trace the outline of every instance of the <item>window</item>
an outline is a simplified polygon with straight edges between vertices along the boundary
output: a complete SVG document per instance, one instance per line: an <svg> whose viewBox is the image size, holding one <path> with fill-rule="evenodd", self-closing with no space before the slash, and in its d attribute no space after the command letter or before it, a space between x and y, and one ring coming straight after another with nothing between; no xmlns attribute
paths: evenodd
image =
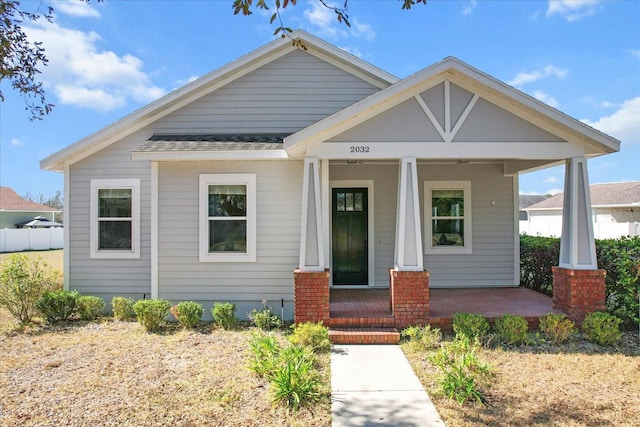
<svg viewBox="0 0 640 427"><path fill-rule="evenodd" d="M91 189L90 200L90 234L91 258L140 258L140 206L139 202L140 190L140 179L93 179L90 184Z"/></svg>
<svg viewBox="0 0 640 427"><path fill-rule="evenodd" d="M425 254L472 254L471 211L471 181L428 181L424 183L425 193Z"/></svg>
<svg viewBox="0 0 640 427"><path fill-rule="evenodd" d="M200 179L200 262L256 262L256 174L201 174Z"/></svg>

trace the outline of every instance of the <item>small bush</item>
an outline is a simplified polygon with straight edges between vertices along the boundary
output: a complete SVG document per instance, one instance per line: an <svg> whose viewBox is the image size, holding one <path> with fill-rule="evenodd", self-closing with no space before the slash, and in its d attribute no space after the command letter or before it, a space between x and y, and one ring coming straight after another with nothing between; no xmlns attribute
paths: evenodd
<svg viewBox="0 0 640 427"><path fill-rule="evenodd" d="M198 325L202 317L204 309L202 305L193 301L189 301L185 302L180 302L170 308L170 312L183 327L187 329L193 329Z"/></svg>
<svg viewBox="0 0 640 427"><path fill-rule="evenodd" d="M492 376L491 368L477 358L476 351L477 346L472 344L467 337L460 337L450 344L443 347L428 359L440 370L441 375L438 379L439 391L449 399L455 401L461 405L468 401L475 401L479 404L483 404L485 400L481 387L485 385Z"/></svg>
<svg viewBox="0 0 640 427"><path fill-rule="evenodd" d="M528 323L524 317L515 315L506 314L495 319L495 329L502 341L508 344L514 345L524 343L527 337Z"/></svg>
<svg viewBox="0 0 640 427"><path fill-rule="evenodd" d="M46 291L37 302L36 305L37 309L42 313L46 321L51 322L55 322L69 320L74 313L75 313L77 301L80 296L76 291L54 290L56 291Z"/></svg>
<svg viewBox="0 0 640 427"><path fill-rule="evenodd" d="M249 320L254 323L255 326L262 330L268 330L275 329L279 328L282 324L281 320L278 316L274 314L270 307L265 307L260 310L253 309L248 315Z"/></svg>
<svg viewBox="0 0 640 427"><path fill-rule="evenodd" d="M76 310L81 319L89 321L97 319L105 306L104 300L102 298L95 296L84 295L79 297L76 302Z"/></svg>
<svg viewBox="0 0 640 427"><path fill-rule="evenodd" d="M413 348L418 351L423 351L433 349L438 347L442 340L442 334L439 328L431 328L431 325L427 325L423 327L417 326L409 326L401 331L401 336L408 341Z"/></svg>
<svg viewBox="0 0 640 427"><path fill-rule="evenodd" d="M155 331L159 329L162 321L167 315L169 311L170 305L169 301L161 299L153 299L149 300L139 300L133 304L133 310L137 316L138 322L148 331Z"/></svg>
<svg viewBox="0 0 640 427"><path fill-rule="evenodd" d="M611 345L615 343L621 338L622 334L620 328L621 319L618 318L608 313L602 312L594 312L586 316L582 324L582 330L584 335L587 340L594 342L602 346L607 345Z"/></svg>
<svg viewBox="0 0 640 427"><path fill-rule="evenodd" d="M259 334L253 334L249 342L250 355L248 359L248 368L260 377L269 377L277 365L282 348L274 335Z"/></svg>
<svg viewBox="0 0 640 427"><path fill-rule="evenodd" d="M483 342L489 331L489 323L481 314L461 313L455 313L453 317L453 329L457 337L464 337L474 341Z"/></svg>
<svg viewBox="0 0 640 427"><path fill-rule="evenodd" d="M236 314L236 305L232 303L227 302L225 303L214 303L213 307L211 311L214 321L216 324L224 329L233 329L237 325L238 321Z"/></svg>
<svg viewBox="0 0 640 427"><path fill-rule="evenodd" d="M280 361L275 368L269 377L271 384L272 404L283 404L295 411L318 401L321 397L320 389L321 383L318 375L314 367L315 359L312 352L309 348L297 345L293 345L284 349L280 355Z"/></svg>
<svg viewBox="0 0 640 427"><path fill-rule="evenodd" d="M551 313L540 318L539 329L544 334L545 338L555 344L561 344L567 342L574 330L575 324L563 314L555 314Z"/></svg>
<svg viewBox="0 0 640 427"><path fill-rule="evenodd" d="M118 320L130 320L135 318L135 313L133 309L134 299L117 296L112 298L111 304L113 313L113 317Z"/></svg>
<svg viewBox="0 0 640 427"><path fill-rule="evenodd" d="M292 344L309 347L316 352L326 352L330 350L331 344L329 340L328 327L323 326L321 322L316 323L310 322L303 323L292 325L292 334L288 337L288 341Z"/></svg>
<svg viewBox="0 0 640 427"><path fill-rule="evenodd" d="M44 292L61 287L61 277L59 273L52 270L50 266L39 257L32 257L22 254L11 254L0 266L0 307L5 307L15 319L22 323L27 323L31 322L37 310L36 304Z"/></svg>

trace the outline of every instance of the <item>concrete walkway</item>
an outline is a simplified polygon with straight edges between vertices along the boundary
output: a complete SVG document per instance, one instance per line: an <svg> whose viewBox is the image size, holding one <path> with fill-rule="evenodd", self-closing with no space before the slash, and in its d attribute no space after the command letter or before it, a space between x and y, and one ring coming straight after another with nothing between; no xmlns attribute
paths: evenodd
<svg viewBox="0 0 640 427"><path fill-rule="evenodd" d="M444 426L443 422L399 346L395 345L332 345L331 364L332 408L333 427L360 427L371 426L419 427Z"/></svg>

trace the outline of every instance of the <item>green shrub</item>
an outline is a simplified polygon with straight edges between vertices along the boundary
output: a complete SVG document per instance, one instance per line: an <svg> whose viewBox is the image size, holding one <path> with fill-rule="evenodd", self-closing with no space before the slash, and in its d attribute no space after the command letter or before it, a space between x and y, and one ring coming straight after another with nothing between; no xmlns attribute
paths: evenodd
<svg viewBox="0 0 640 427"><path fill-rule="evenodd" d="M484 394L481 389L489 380L493 376L490 367L478 358L476 352L477 347L466 337L461 337L447 345L443 345L439 351L429 357L430 361L440 370L441 374L437 380L439 391L449 399L455 401L461 405L468 401L475 401L479 404L483 404L485 400Z"/></svg>
<svg viewBox="0 0 640 427"><path fill-rule="evenodd" d="M531 236L524 234L520 236L520 284L526 287L551 296L553 279L552 272L552 266L558 266L560 239L552 237Z"/></svg>
<svg viewBox="0 0 640 427"><path fill-rule="evenodd" d="M317 373L314 367L315 363L315 358L311 350L307 347L292 345L283 350L280 354L279 362L269 377L271 384L272 404L283 404L295 411L318 401L322 395L320 391L321 382Z"/></svg>
<svg viewBox="0 0 640 427"><path fill-rule="evenodd" d="M621 337L620 327L621 319L618 318L608 313L600 312L595 312L587 315L582 324L582 330L585 338L590 341L595 342L601 346L615 344Z"/></svg>
<svg viewBox="0 0 640 427"><path fill-rule="evenodd" d="M214 303L213 307L211 311L214 321L216 324L224 329L233 329L237 325L238 321L236 314L236 305L232 303L227 302L225 303Z"/></svg>
<svg viewBox="0 0 640 427"><path fill-rule="evenodd" d="M185 302L180 302L170 308L170 312L183 327L187 329L193 329L198 325L202 317L204 309L202 305L193 301L189 301Z"/></svg>
<svg viewBox="0 0 640 427"><path fill-rule="evenodd" d="M483 342L489 331L489 324L486 318L479 314L465 313L455 313L453 317L453 329L457 337L465 337L470 340L474 340L479 342Z"/></svg>
<svg viewBox="0 0 640 427"><path fill-rule="evenodd" d="M315 323L311 322L302 323L293 325L292 326L293 333L288 337L288 341L292 344L309 347L316 352L326 352L330 350L331 342L330 344L329 337L328 328L322 325L322 322Z"/></svg>
<svg viewBox="0 0 640 427"><path fill-rule="evenodd" d="M162 321L168 314L171 305L168 300L160 299L152 299L150 300L139 300L133 304L133 308L139 323L148 331L155 331L159 329Z"/></svg>
<svg viewBox="0 0 640 427"><path fill-rule="evenodd" d="M254 333L249 340L249 345L250 355L248 359L248 368L260 377L269 377L277 365L282 348L277 340L275 336L258 333Z"/></svg>
<svg viewBox="0 0 640 427"><path fill-rule="evenodd" d="M80 295L75 291L56 290L52 291L46 291L36 303L37 308L48 322L55 322L69 320L74 313L75 313L77 301Z"/></svg>
<svg viewBox="0 0 640 427"><path fill-rule="evenodd" d="M79 297L76 302L76 310L78 314L82 320L88 320L88 321L97 319L105 306L104 300L102 298L95 296L84 295Z"/></svg>
<svg viewBox="0 0 640 427"><path fill-rule="evenodd" d="M260 310L253 309L248 315L249 320L257 327L262 330L270 330L275 328L279 328L282 324L282 320L278 316L274 314L270 307L265 307Z"/></svg>
<svg viewBox="0 0 640 427"><path fill-rule="evenodd" d="M550 313L540 318L539 329L544 334L545 338L555 344L561 344L566 342L572 334L574 330L575 324L563 314L556 314Z"/></svg>
<svg viewBox="0 0 640 427"><path fill-rule="evenodd" d="M0 307L5 307L15 319L22 323L30 323L37 311L36 304L45 291L53 290L61 286L61 278L59 273L55 271L40 257L32 257L22 254L11 254L0 266Z"/></svg>
<svg viewBox="0 0 640 427"><path fill-rule="evenodd" d="M135 318L135 313L133 309L134 299L117 296L112 298L111 305L113 313L113 317L118 320L130 320Z"/></svg>
<svg viewBox="0 0 640 427"><path fill-rule="evenodd" d="M409 326L401 331L401 336L408 341L415 350L422 351L437 348L440 344L442 340L442 334L439 328L432 328L430 324L423 327L417 326Z"/></svg>
<svg viewBox="0 0 640 427"><path fill-rule="evenodd" d="M495 319L495 330L503 342L513 345L524 343L527 337L528 323L524 317L510 314L506 314Z"/></svg>

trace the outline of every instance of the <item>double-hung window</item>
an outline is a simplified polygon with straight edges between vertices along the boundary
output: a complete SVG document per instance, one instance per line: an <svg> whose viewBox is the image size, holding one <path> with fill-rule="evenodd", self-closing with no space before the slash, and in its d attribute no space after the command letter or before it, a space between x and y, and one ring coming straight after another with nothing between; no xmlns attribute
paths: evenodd
<svg viewBox="0 0 640 427"><path fill-rule="evenodd" d="M200 262L255 262L256 258L256 178L255 174L201 174L200 179Z"/></svg>
<svg viewBox="0 0 640 427"><path fill-rule="evenodd" d="M425 254L472 254L471 211L471 181L426 181L424 185L425 205Z"/></svg>
<svg viewBox="0 0 640 427"><path fill-rule="evenodd" d="M90 258L140 258L140 179L93 179L90 184Z"/></svg>

